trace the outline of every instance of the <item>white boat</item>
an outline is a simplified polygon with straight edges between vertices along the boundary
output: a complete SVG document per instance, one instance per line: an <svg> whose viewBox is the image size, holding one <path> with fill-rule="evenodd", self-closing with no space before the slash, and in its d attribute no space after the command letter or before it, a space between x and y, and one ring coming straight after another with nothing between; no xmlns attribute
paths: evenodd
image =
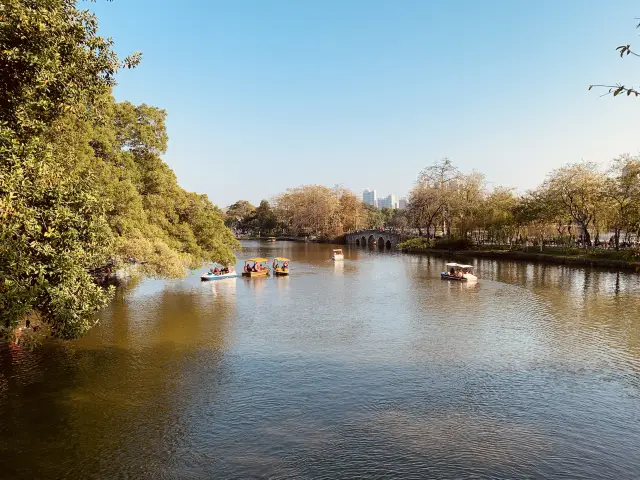
<svg viewBox="0 0 640 480"><path fill-rule="evenodd" d="M229 272L225 273L216 273L213 268L208 272L201 275L201 280L204 281L215 280L219 280L227 278L234 278L238 276L233 266L229 267L228 266ZM222 270L224 267L218 264L214 264L214 267L218 267L218 270Z"/></svg>
<svg viewBox="0 0 640 480"><path fill-rule="evenodd" d="M334 248L332 257L333 261L339 261L344 260L344 255L342 250L340 249L335 249Z"/></svg>
<svg viewBox="0 0 640 480"><path fill-rule="evenodd" d="M473 282L477 282L477 277L473 273L473 265L463 265L455 263L447 263L445 271L441 273L441 279L446 280L460 281Z"/></svg>
<svg viewBox="0 0 640 480"><path fill-rule="evenodd" d="M227 278L234 278L238 276L235 272L231 273L221 274L216 274L209 272L202 275L201 276L201 280L204 281L215 280L219 280Z"/></svg>

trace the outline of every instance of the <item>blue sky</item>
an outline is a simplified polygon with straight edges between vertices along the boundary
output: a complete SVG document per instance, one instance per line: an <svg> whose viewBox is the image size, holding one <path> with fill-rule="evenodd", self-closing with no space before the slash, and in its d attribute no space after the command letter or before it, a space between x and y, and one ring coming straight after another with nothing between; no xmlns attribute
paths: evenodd
<svg viewBox="0 0 640 480"><path fill-rule="evenodd" d="M491 185L502 184L524 190L540 183L551 169L580 159L605 162L622 153L640 152L639 120L640 100L604 97L586 87L591 83L635 82L640 71L640 59L616 57L616 45L640 43L633 18L640 16L640 5L633 1L546 0L541 1L317 0L237 0L217 1L133 0L100 1L85 5L98 13L101 35L112 37L121 56L141 50L144 62L134 70L121 73L115 98L158 106L168 111L169 148L165 158L184 188L206 194L222 208L241 198L256 203L300 184L344 185L359 194L366 187L376 188L379 194L406 194L422 168L447 155L462 171L483 171Z"/></svg>

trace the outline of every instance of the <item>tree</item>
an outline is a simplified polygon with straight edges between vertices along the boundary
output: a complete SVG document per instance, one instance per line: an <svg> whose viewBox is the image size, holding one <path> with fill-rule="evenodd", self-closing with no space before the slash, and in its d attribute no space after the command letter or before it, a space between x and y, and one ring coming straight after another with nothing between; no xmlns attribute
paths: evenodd
<svg viewBox="0 0 640 480"><path fill-rule="evenodd" d="M454 214L457 225L460 238L466 238L469 231L478 226L478 222L485 195L485 182L484 175L478 172L471 172L473 173L458 176L452 186L453 192L447 194L446 197L452 200L448 205L452 218Z"/></svg>
<svg viewBox="0 0 640 480"><path fill-rule="evenodd" d="M391 219L387 222L387 226L399 232L404 233L409 226L409 222L407 212L406 210L394 209Z"/></svg>
<svg viewBox="0 0 640 480"><path fill-rule="evenodd" d="M340 200L338 205L340 222L343 232L355 231L365 224L364 211L364 204L357 197L354 193L341 187L335 187L334 190L336 197Z"/></svg>
<svg viewBox="0 0 640 480"><path fill-rule="evenodd" d="M578 164L570 164L551 173L544 185L547 194L550 201L562 206L568 214L580 228L585 246L591 246L590 228L594 223L599 211L603 206L605 178L599 171L597 165L593 163L580 163Z"/></svg>
<svg viewBox="0 0 640 480"><path fill-rule="evenodd" d="M257 226L260 231L270 232L274 230L277 225L277 221L274 213L268 201L266 200L262 200L259 206L255 210L253 214L253 219L254 217Z"/></svg>
<svg viewBox="0 0 640 480"><path fill-rule="evenodd" d="M255 208L251 203L245 200L239 200L227 208L225 215L225 224L232 229L245 232L249 226L249 222L254 214Z"/></svg>
<svg viewBox="0 0 640 480"><path fill-rule="evenodd" d="M275 199L276 213L280 223L289 231L297 235L333 236L343 233L340 224L340 218L337 213L339 202L332 189L317 185L307 185L289 189Z"/></svg>
<svg viewBox="0 0 640 480"><path fill-rule="evenodd" d="M27 314L39 315L55 337L72 338L82 335L95 323L92 314L105 305L111 293L94 283L92 273L109 264L131 257L139 260L146 272L177 277L186 273L185 266L208 260L233 263L237 241L223 223L221 213L205 196L183 191L171 169L159 158L166 148L165 112L154 107L115 102L111 94L115 74L121 66L133 66L139 59L137 55L120 64L109 40L96 36L97 22L92 14L77 9L71 0L7 0L0 8L0 86L4 90L0 100L0 316L5 333L10 333Z"/></svg>
<svg viewBox="0 0 640 480"><path fill-rule="evenodd" d="M507 241L510 245L515 231L516 222L514 215L518 199L514 193L513 189L502 187L497 187L488 195L483 205L483 226L490 238L491 242L503 242Z"/></svg>
<svg viewBox="0 0 640 480"><path fill-rule="evenodd" d="M66 111L81 117L90 117L94 111L92 107L109 93L120 64L109 40L96 36L97 23L93 14L75 9L75 2L68 0L21 1L7 0L2 5L0 28L0 88L3 93L0 97L0 215L0 315L6 332L11 332L26 313L37 312L50 323L53 334L67 339L85 333L92 323L90 316L108 301L110 295L91 281L88 271L104 261L112 241L104 217L105 203L95 193L92 177L68 178L61 162L53 158L51 145L42 138L46 132ZM132 58L125 62L131 67L138 59Z"/></svg>
<svg viewBox="0 0 640 480"><path fill-rule="evenodd" d="M430 187L439 191L439 197L442 204L439 214L439 216L442 221L442 230L445 235L451 236L452 211L453 193L455 190L455 185L460 176L459 170L455 167L450 159L445 158L420 171L418 179L418 183L425 186Z"/></svg>
<svg viewBox="0 0 640 480"><path fill-rule="evenodd" d="M409 199L407 209L407 216L409 224L418 230L421 237L425 228L427 236L430 236L431 228L436 226L437 219L442 217L444 210L449 204L449 200L445 198L446 193L443 189L419 182L409 193ZM437 234L434 227L434 235Z"/></svg>
<svg viewBox="0 0 640 480"><path fill-rule="evenodd" d="M611 203L612 213L611 220L608 225L613 228L615 249L619 250L621 231L624 229L628 231L632 228L634 222L638 217L638 211L640 203L640 158L627 155L623 155L613 161L609 171L612 176L607 181L604 194Z"/></svg>

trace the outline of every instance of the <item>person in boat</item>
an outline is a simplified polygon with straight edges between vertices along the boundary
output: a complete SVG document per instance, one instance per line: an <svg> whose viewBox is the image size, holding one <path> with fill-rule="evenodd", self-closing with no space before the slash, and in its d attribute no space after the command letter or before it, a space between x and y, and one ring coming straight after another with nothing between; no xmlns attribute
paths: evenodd
<svg viewBox="0 0 640 480"><path fill-rule="evenodd" d="M283 266L283 270L287 271L289 266L289 263L288 262L284 262Z"/></svg>
<svg viewBox="0 0 640 480"><path fill-rule="evenodd" d="M219 275L221 273L220 269L216 266L213 271L214 275Z"/></svg>
<svg viewBox="0 0 640 480"><path fill-rule="evenodd" d="M275 269L279 268L278 262L274 259L272 266L273 269L275 270Z"/></svg>
<svg viewBox="0 0 640 480"><path fill-rule="evenodd" d="M449 274L452 276L455 276L455 271L454 267L451 267Z"/></svg>

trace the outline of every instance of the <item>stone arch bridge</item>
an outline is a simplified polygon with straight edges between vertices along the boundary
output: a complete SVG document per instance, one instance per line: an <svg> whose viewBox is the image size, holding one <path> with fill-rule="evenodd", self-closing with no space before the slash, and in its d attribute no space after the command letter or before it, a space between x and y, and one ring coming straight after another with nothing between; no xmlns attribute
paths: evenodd
<svg viewBox="0 0 640 480"><path fill-rule="evenodd" d="M346 234L345 237L345 244L354 245L365 247L371 247L375 246L380 249L389 248L389 249L394 248L397 244L402 242L405 238L404 236L398 233L390 231L372 230L362 230Z"/></svg>

